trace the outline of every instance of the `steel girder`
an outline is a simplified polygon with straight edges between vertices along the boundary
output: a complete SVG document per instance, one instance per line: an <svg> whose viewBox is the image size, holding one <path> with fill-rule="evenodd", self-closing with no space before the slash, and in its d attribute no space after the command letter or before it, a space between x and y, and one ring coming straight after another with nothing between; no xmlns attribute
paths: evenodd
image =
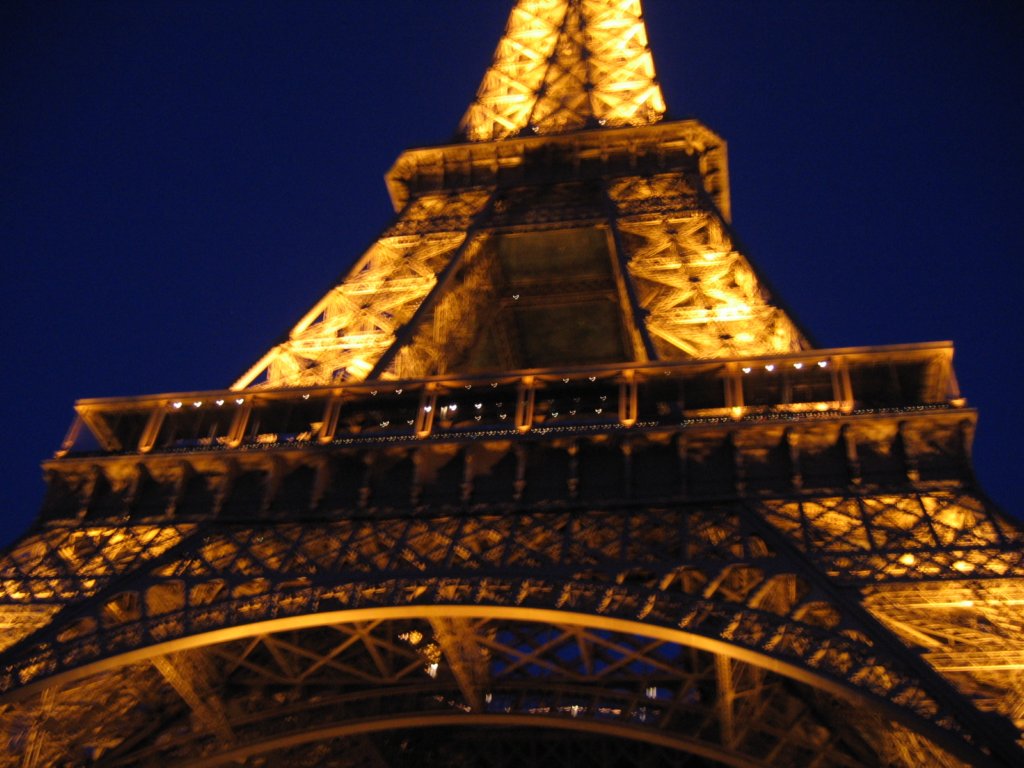
<svg viewBox="0 0 1024 768"><path fill-rule="evenodd" d="M476 655L486 642L468 627L486 618L574 627L643 637L719 657L718 690L729 690L727 664L740 663L767 670L898 721L967 760L985 760L971 743L1012 743L1012 738L958 702L958 695L920 659L896 642L885 644L888 631L835 588L782 537L745 504L689 505L484 515L348 520L320 524L204 525L142 567L53 616L50 624L7 651L1 685L18 699L137 663L263 636L359 621L429 620L419 632L437 638L434 660L417 666L447 665L462 707L472 710L473 683L486 674L465 672L486 667ZM215 732L226 733L219 705L197 714ZM213 690L217 684L200 680L191 690Z"/></svg>
<svg viewBox="0 0 1024 768"><path fill-rule="evenodd" d="M73 514L22 539L0 561L0 584L9 648L2 661L11 704L3 718L13 745L27 755L60 749L52 724L72 716L105 739L79 739L91 749L129 754L134 747L110 724L164 708L194 724L193 746L214 733L223 745L235 744L234 693L219 701L227 681L223 645L300 631L299 649L323 627L378 620L404 634L397 622L415 620L463 715L483 707L480 682L495 676L481 651L486 640L474 627L483 619L557 626L650 638L708 655L714 694L703 701L715 715L717 748L733 743L743 718L735 714L733 682L782 670L798 700L860 701L856 711L903 717L908 726L859 726L839 737L846 749L870 731L884 732L888 741L859 749L909 764L925 747L917 728L955 751L966 749L957 733L1012 753L1015 734L971 708L994 710L1019 720L1021 532L963 480L937 479L934 467L959 472L962 414L923 410L889 426L879 415L781 428L769 422L746 428L711 424L660 433L573 433L444 446L415 441L388 447L280 447L166 455L69 457L51 463L52 510ZM94 699L123 716L98 720L87 714ZM351 726L336 722L308 731L329 740ZM845 477L821 488L822 455L842 457L823 477ZM158 739L163 721L136 730ZM134 694L113 696L110 680ZM843 722L865 717L843 710Z"/></svg>
<svg viewBox="0 0 1024 768"><path fill-rule="evenodd" d="M462 121L461 129L469 140L490 140L528 131L541 134L560 133L596 124L617 126L655 123L664 116L665 106L655 74L639 0L520 0L511 12L505 32L474 100Z"/></svg>

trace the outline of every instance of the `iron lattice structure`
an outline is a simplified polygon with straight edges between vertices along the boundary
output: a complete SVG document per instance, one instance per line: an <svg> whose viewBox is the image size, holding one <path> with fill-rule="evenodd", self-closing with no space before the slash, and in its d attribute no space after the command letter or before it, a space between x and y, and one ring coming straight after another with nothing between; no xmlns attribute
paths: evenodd
<svg viewBox="0 0 1024 768"><path fill-rule="evenodd" d="M1024 759L1024 531L989 502L973 479L970 450L976 416L957 392L950 345L942 343L866 349L815 350L733 243L724 142L697 121L662 122L664 109L636 0L520 0L464 124L464 143L405 152L387 176L397 218L348 275L229 390L81 402L66 441L44 468L49 490L36 526L0 558L2 765L181 765L490 766L586 763L598 766L1010 766Z"/></svg>

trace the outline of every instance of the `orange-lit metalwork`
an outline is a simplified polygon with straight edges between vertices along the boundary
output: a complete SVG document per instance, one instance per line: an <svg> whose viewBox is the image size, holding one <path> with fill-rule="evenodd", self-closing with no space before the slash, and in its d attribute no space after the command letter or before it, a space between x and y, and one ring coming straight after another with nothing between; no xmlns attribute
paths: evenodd
<svg viewBox="0 0 1024 768"><path fill-rule="evenodd" d="M732 241L725 143L697 121L665 122L636 0L520 0L464 127L467 142L404 152L387 176L397 218L342 282L229 390L79 401L68 437L45 467L49 491L36 526L0 558L0 766L147 765L521 766L585 762L597 766L1012 766L1024 761L1024 531L984 497L973 476L970 454L976 415L958 391L949 343L814 350Z"/></svg>
<svg viewBox="0 0 1024 768"><path fill-rule="evenodd" d="M802 332L768 292L748 259L734 247L730 233L728 176L724 142L696 120L635 128L622 128L407 151L387 176L398 219L343 280L304 316L284 342L271 350L235 383L235 388L340 384L372 378L407 378L484 369L518 369L573 362L613 362L731 357L793 352L809 346ZM559 347L551 329L567 323L561 313L593 320L589 337L583 328L572 342ZM516 252L516 243L547 261L547 271ZM562 265L555 254L577 250L590 255L570 254ZM492 328L496 337L480 340L480 327Z"/></svg>
<svg viewBox="0 0 1024 768"><path fill-rule="evenodd" d="M512 12L492 64L485 75L476 98L463 119L462 128L467 138L474 141L489 141L523 133L552 134L598 126L648 125L662 119L666 108L656 79L639 0L519 0Z"/></svg>

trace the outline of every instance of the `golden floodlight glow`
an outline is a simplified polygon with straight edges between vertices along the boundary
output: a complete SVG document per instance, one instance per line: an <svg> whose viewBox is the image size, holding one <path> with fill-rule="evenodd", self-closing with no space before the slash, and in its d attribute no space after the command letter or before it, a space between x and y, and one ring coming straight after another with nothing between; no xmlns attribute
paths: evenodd
<svg viewBox="0 0 1024 768"><path fill-rule="evenodd" d="M560 133L595 126L647 125L661 120L666 108L655 74L639 0L520 0L512 11L506 29L474 101L461 122L465 137L475 141L488 141L527 132L539 134Z"/></svg>
<svg viewBox="0 0 1024 768"><path fill-rule="evenodd" d="M465 143L405 152L387 177L398 217L341 282L329 291L291 330L286 340L272 348L235 382L232 388L317 386L382 378L406 378L452 372L478 344L498 297L494 292L504 281L494 245L511 201L504 199L508 177L518 179L515 197L530 201L535 194L578 195L569 188L534 181L522 175L541 162L571 150L576 171L601 179L604 221L596 226L616 231L609 265L618 284L618 312L630 338L629 348L607 354L637 361L733 357L795 352L809 346L802 332L777 304L747 258L735 248L729 230L728 168L724 141L696 121L660 123L665 112L638 0L521 0L514 7L491 66L463 122ZM616 170L607 160L610 153L659 157L672 152L677 159L653 173ZM537 300L535 289L505 293L527 315ZM584 145L563 134L584 130ZM501 367L519 367L505 359Z"/></svg>
<svg viewBox="0 0 1024 768"><path fill-rule="evenodd" d="M731 236L725 141L697 121L659 122L663 111L638 0L519 0L457 144L405 151L386 177L397 217L344 278L234 385L256 389L79 400L73 425L45 472L48 491L37 523L0 560L0 768L91 763L134 765L323 764L424 764L403 731L438 726L426 754L441 755L449 737L462 765L503 743L512 762L534 744L547 763L666 765L694 759L703 764L931 767L1024 765L1024 531L981 493L970 461L976 414L963 408L948 342L814 351ZM494 725L499 739L462 739L457 730ZM602 736L557 741L542 735L550 727ZM642 741L670 752L630 753Z"/></svg>

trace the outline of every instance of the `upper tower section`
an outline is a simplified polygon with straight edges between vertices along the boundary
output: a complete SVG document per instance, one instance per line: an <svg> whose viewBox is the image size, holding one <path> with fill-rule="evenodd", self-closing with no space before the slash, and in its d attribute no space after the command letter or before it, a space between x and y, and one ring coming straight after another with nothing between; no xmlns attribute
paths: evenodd
<svg viewBox="0 0 1024 768"><path fill-rule="evenodd" d="M376 380L554 370L572 366L602 366L693 359L731 359L790 354L810 347L807 337L783 309L753 265L734 243L731 229L726 148L721 138L696 120L667 121L638 0L518 0L474 103L463 118L463 139L452 144L411 149L401 154L386 178L397 215L373 245L298 323L234 384L235 388L317 386Z"/></svg>
<svg viewBox="0 0 1024 768"><path fill-rule="evenodd" d="M460 126L467 140L488 141L523 134L557 134L601 125L614 126L647 125L662 120L666 108L656 76L639 0L518 0L488 70Z"/></svg>

